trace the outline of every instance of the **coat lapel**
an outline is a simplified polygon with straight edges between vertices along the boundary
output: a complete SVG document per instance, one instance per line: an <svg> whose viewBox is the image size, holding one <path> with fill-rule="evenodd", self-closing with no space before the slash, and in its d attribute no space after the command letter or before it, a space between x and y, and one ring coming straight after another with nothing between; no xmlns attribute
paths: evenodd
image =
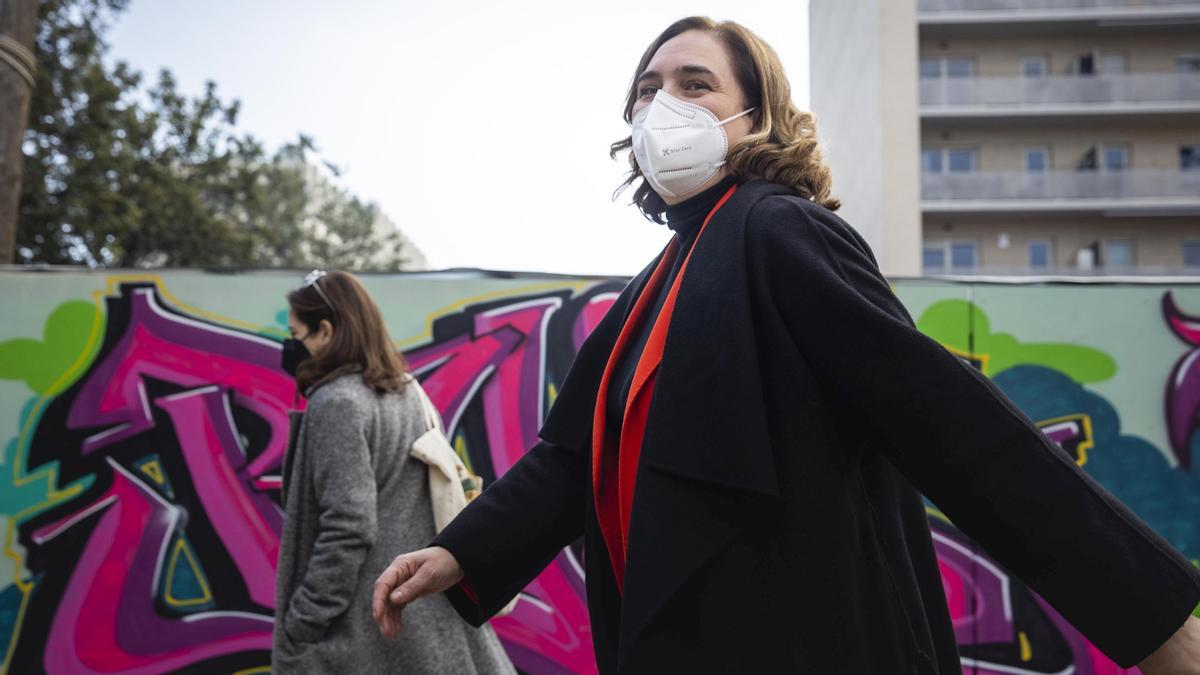
<svg viewBox="0 0 1200 675"><path fill-rule="evenodd" d="M770 194L792 194L784 188L764 181L752 181L742 185L714 217L704 237L696 242L690 271L682 281L666 340L642 450L642 462L683 477L768 495L778 494L767 438L749 296L744 243L745 221L751 207ZM662 252L628 284L578 352L538 435L545 441L583 451L589 451L596 397L607 361L633 305L662 256Z"/></svg>
<svg viewBox="0 0 1200 675"><path fill-rule="evenodd" d="M543 425L539 431L539 437L550 443L590 453L592 437L591 433L597 392L609 357L624 324L635 303L666 250L666 249L630 281L598 324L579 349Z"/></svg>
<svg viewBox="0 0 1200 675"><path fill-rule="evenodd" d="M791 193L784 188L760 180L743 184L717 214L695 246L688 273L683 277L668 330L645 430L631 518L619 644L622 655L636 648L638 637L659 610L702 565L737 535L762 504L779 496L759 374L745 250L745 224L751 208L766 195ZM546 441L585 452L589 450L596 396L607 360L632 307L659 261L661 254L629 284L581 348L539 434Z"/></svg>
<svg viewBox="0 0 1200 675"><path fill-rule="evenodd" d="M743 185L716 215L704 235L696 243L689 272L683 278L667 335L642 447L642 465L711 484L769 496L779 496L770 445L758 363L745 250L745 223L751 207L765 196L783 189L757 180Z"/></svg>
<svg viewBox="0 0 1200 675"><path fill-rule="evenodd" d="M785 192L776 185L752 181L742 186L717 214L695 246L688 273L683 277L667 336L647 420L630 527L620 646L623 655L636 648L638 637L662 607L693 574L755 518L755 511L779 497L759 370L745 247L745 224L751 207L767 195Z"/></svg>
<svg viewBox="0 0 1200 675"><path fill-rule="evenodd" d="M622 667L630 672L642 672L630 658L636 658L641 637L658 613L695 573L737 536L769 499L681 477L677 475L644 467L638 477L630 532L618 642ZM730 592L736 592L736 583L731 580Z"/></svg>

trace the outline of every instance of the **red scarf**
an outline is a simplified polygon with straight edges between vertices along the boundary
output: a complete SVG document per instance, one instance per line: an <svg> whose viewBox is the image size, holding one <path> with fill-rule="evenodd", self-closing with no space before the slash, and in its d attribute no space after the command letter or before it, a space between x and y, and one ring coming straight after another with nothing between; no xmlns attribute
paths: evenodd
<svg viewBox="0 0 1200 675"><path fill-rule="evenodd" d="M673 238L638 298L618 337L604 371L597 396L593 422L592 473L596 513L610 557L618 589L623 592L629 526L635 481L648 412L667 333L679 288L695 245L689 250L661 308L637 365L626 405L619 439L611 439L605 426L608 388L614 371L660 289L679 248L678 238ZM710 211L696 237L697 243L714 215L737 189L736 184L728 190Z"/></svg>

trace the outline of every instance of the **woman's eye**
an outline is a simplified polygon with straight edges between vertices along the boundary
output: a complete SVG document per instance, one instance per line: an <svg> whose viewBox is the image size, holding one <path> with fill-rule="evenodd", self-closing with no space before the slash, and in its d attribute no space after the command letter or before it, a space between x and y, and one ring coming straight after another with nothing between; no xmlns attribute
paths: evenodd
<svg viewBox="0 0 1200 675"><path fill-rule="evenodd" d="M702 81L695 80L688 82L685 88L690 90L703 89L707 89L711 88L706 83Z"/></svg>
<svg viewBox="0 0 1200 675"><path fill-rule="evenodd" d="M643 98L648 96L652 96L657 90L657 87L652 85L642 86L639 90L639 97Z"/></svg>

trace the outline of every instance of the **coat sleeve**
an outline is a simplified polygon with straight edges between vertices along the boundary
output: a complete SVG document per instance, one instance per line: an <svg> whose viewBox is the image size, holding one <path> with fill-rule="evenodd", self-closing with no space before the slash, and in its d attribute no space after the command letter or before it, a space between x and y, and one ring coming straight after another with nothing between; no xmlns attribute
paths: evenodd
<svg viewBox="0 0 1200 675"><path fill-rule="evenodd" d="M313 495L319 508L318 529L311 557L283 618L285 631L294 639L307 642L319 639L330 622L347 610L353 598L360 570L377 534L376 483L366 432L368 424L364 411L349 398L330 398L310 407L306 415L306 454L313 465Z"/></svg>
<svg viewBox="0 0 1200 675"><path fill-rule="evenodd" d="M508 472L488 487L434 539L432 545L445 548L453 554L464 572L472 597L460 586L452 587L446 594L452 605L469 624L480 626L502 608L545 568L561 550L583 535L587 499L589 495L589 460L585 453L541 441L521 458Z"/></svg>
<svg viewBox="0 0 1200 675"><path fill-rule="evenodd" d="M748 255L760 273L771 302L831 402L854 412L884 438L883 451L905 476L984 549L1035 590L1113 660L1126 668L1140 661L1173 635L1200 601L1200 582L1193 567L1129 510L1084 473L1067 453L1052 442L982 374L918 330L878 269L866 244L843 221L824 209L795 198L767 198L754 207L747 224Z"/></svg>

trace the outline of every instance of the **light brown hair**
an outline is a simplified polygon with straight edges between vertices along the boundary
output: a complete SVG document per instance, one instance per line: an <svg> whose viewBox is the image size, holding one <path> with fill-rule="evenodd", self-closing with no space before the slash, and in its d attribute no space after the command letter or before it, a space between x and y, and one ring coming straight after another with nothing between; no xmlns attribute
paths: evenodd
<svg viewBox="0 0 1200 675"><path fill-rule="evenodd" d="M311 285L287 293L287 301L296 318L311 331L318 331L321 320L328 320L334 327L332 341L320 352L300 364L296 374L297 385L301 391L323 384L343 374L360 371L365 385L380 393L404 391L407 380L407 366L403 357L394 346L385 326L378 306L358 279L349 273L334 271L320 278ZM322 291L329 302L322 297Z"/></svg>
<svg viewBox="0 0 1200 675"><path fill-rule="evenodd" d="M638 79L660 47L672 38L691 30L705 31L715 37L726 49L734 72L745 97L745 107L757 107L751 132L728 152L727 165L730 175L748 178L760 178L790 187L802 196L830 210L839 209L840 201L830 195L832 179L828 167L823 163L816 136L815 117L812 113L798 109L792 101L790 87L778 55L768 44L751 31L733 21L718 22L702 15L679 20L662 32L647 48L640 59L628 92L624 110L624 121L632 123L632 110L638 98ZM648 219L661 223L667 205L645 180L635 189L633 201ZM624 183L616 190L617 195L643 176L631 151L628 159L631 168ZM632 138L628 137L610 145L610 157L632 148Z"/></svg>

